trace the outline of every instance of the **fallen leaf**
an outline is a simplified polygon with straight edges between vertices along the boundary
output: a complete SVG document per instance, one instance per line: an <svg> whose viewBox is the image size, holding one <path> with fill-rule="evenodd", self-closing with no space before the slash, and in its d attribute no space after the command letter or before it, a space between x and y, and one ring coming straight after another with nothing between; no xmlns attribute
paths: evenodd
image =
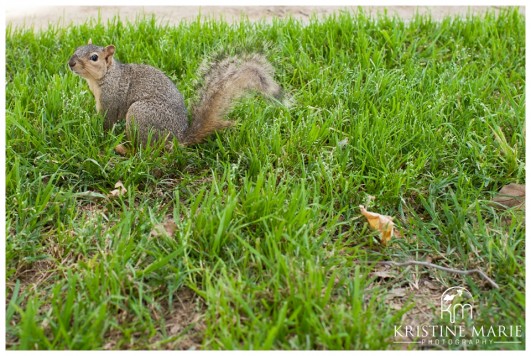
<svg viewBox="0 0 531 356"><path fill-rule="evenodd" d="M166 231L169 235L173 235L177 228L177 226L173 219L169 219L164 223L164 227Z"/></svg>
<svg viewBox="0 0 531 356"><path fill-rule="evenodd" d="M115 197L116 196L120 196L124 195L127 191L122 182L120 181L119 181L113 186L117 189L112 190L109 194L109 196Z"/></svg>
<svg viewBox="0 0 531 356"><path fill-rule="evenodd" d="M393 218L389 216L383 215L376 213L367 211L363 205L359 206L362 214L366 217L371 228L380 232L380 238L381 244L385 246L389 242L394 235L395 237Z"/></svg>
<svg viewBox="0 0 531 356"><path fill-rule="evenodd" d="M74 193L73 195L77 198L84 198L92 200L99 199L103 199L106 197L103 194L92 191L86 191L84 192Z"/></svg>
<svg viewBox="0 0 531 356"><path fill-rule="evenodd" d="M525 185L511 183L501 188L500 192L492 199L492 201L506 208L517 207L524 210L525 198Z"/></svg>
<svg viewBox="0 0 531 356"><path fill-rule="evenodd" d="M176 232L177 226L173 219L169 219L162 224L158 224L154 226L152 231L150 232L150 236L153 237L164 235L171 236Z"/></svg>

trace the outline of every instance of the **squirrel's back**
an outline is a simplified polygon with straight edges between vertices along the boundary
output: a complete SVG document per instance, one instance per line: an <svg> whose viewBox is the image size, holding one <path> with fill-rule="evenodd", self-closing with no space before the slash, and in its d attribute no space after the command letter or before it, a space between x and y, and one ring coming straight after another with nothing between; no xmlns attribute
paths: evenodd
<svg viewBox="0 0 531 356"><path fill-rule="evenodd" d="M120 85L119 91L125 96L124 100L119 100L118 105L125 102L124 106L129 110L136 103L135 107L136 117L139 117L139 111L145 112L145 114L141 114L142 120L139 124L138 119L131 113L131 119L136 121L138 132L141 138L147 136L149 129L152 129L156 139L162 134L172 133L181 143L185 138L184 133L188 125L188 115L184 100L182 95L173 82L160 70L151 66L142 64L118 64L124 67L122 72L123 83L128 82L128 85ZM116 119L120 119L127 116L127 112L120 117Z"/></svg>
<svg viewBox="0 0 531 356"><path fill-rule="evenodd" d="M140 64L122 64L114 59L115 47L111 45L106 47L95 46L90 43L77 49L69 61L69 65L72 71L86 79L95 97L98 111L105 113L105 127L109 128L119 120L125 118L128 136L135 128L142 142L146 142L151 131L155 139L172 135L176 137L181 144L191 144L199 142L208 135L220 129L231 126L231 122L223 119L237 98L249 91L257 91L267 96L278 97L282 96L282 89L273 78L273 68L263 56L257 54L241 57L230 57L209 66L205 71L204 81L198 95L199 99L192 109L192 120L189 125L187 111L181 94L171 80L161 71L151 66Z"/></svg>

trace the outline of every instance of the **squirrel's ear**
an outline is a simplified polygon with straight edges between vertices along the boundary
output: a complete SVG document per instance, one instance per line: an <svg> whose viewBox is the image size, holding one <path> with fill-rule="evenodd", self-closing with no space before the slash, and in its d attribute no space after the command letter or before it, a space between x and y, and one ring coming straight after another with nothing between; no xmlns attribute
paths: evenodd
<svg viewBox="0 0 531 356"><path fill-rule="evenodd" d="M106 56L112 56L115 52L115 46L113 45L109 45L105 48Z"/></svg>
<svg viewBox="0 0 531 356"><path fill-rule="evenodd" d="M105 53L105 59L108 65L109 65L112 63L112 59L113 55L115 52L115 47L114 45L110 45L106 47L104 51Z"/></svg>
<svg viewBox="0 0 531 356"><path fill-rule="evenodd" d="M90 37L87 44L90 44L88 45L92 44L92 40Z"/></svg>

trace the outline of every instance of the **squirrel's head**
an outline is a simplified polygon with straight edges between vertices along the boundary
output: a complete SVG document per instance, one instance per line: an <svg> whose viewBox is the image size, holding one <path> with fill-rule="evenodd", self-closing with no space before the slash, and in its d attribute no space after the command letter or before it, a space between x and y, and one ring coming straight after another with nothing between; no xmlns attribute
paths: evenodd
<svg viewBox="0 0 531 356"><path fill-rule="evenodd" d="M113 55L115 51L115 47L111 45L104 47L93 45L89 40L89 44L77 48L68 63L70 69L75 73L88 80L101 80L105 75L110 67L113 63Z"/></svg>

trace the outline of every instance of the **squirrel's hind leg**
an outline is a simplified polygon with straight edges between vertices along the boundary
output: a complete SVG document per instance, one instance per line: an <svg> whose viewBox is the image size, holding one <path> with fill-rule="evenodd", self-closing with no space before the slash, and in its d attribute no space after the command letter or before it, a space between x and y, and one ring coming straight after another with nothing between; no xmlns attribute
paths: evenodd
<svg viewBox="0 0 531 356"><path fill-rule="evenodd" d="M130 106L126 115L126 136L136 145L145 145L156 142L160 140L168 141L172 137L169 128L163 126L168 123L168 119L161 109L161 104L159 103L147 101L137 101Z"/></svg>

